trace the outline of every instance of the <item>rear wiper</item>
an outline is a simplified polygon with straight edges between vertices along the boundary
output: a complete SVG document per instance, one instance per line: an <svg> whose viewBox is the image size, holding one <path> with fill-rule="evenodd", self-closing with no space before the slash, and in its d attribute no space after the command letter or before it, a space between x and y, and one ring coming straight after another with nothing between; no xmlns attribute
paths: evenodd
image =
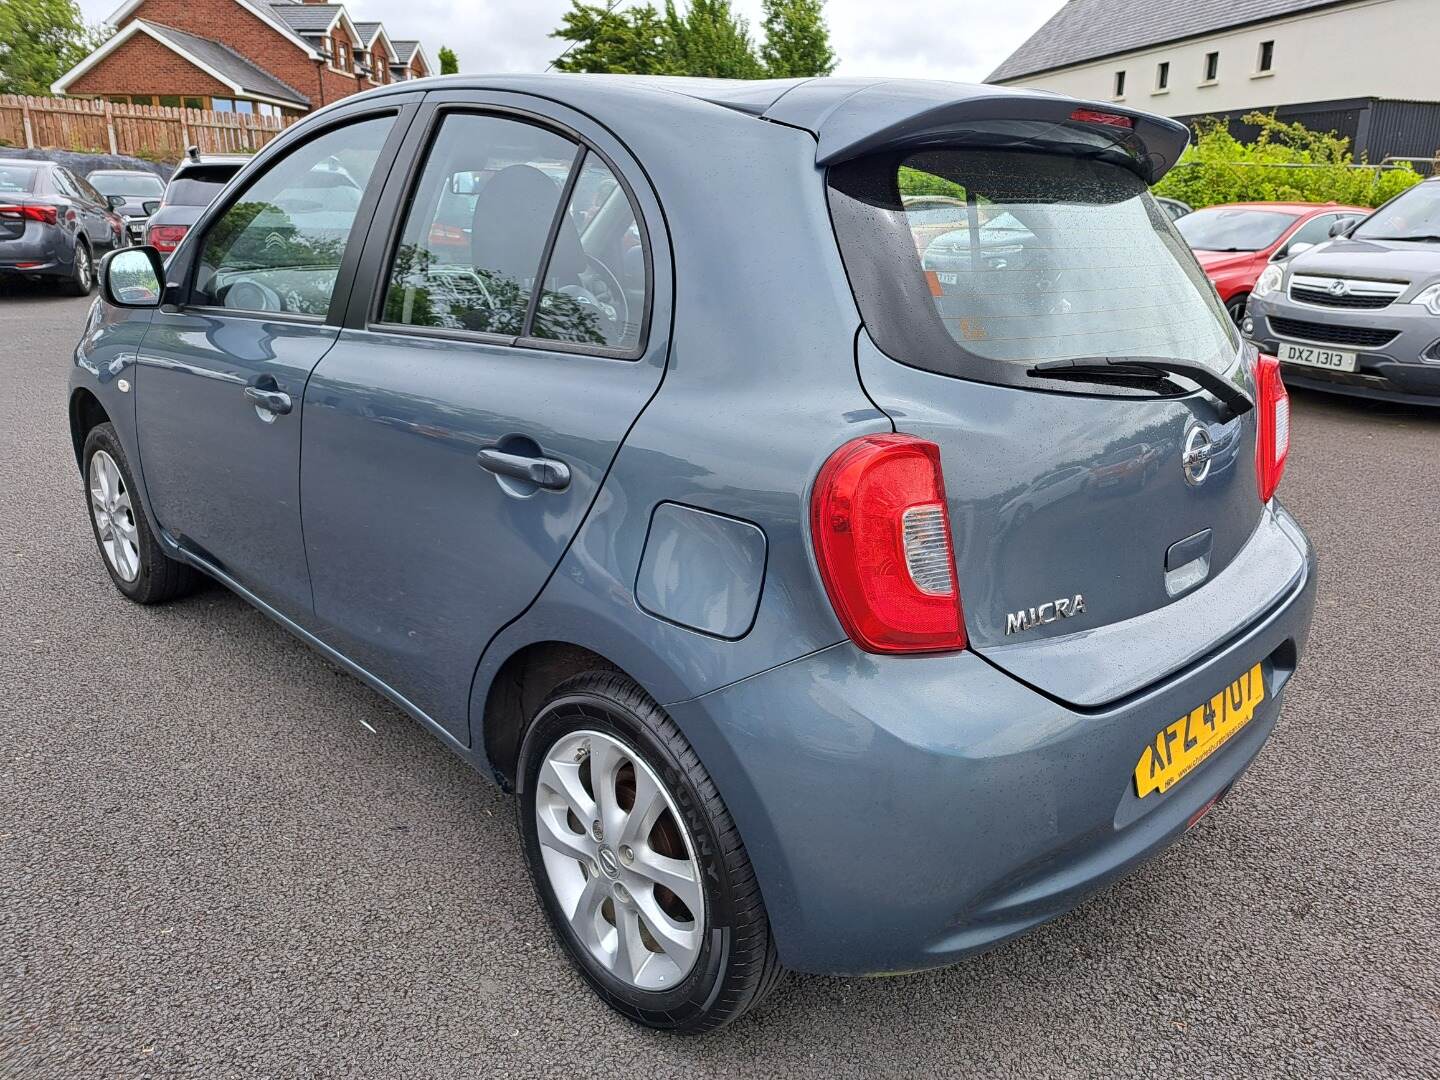
<svg viewBox="0 0 1440 1080"><path fill-rule="evenodd" d="M1223 406L1221 420L1227 422L1253 409L1254 401L1245 390L1211 368L1201 364L1174 358L1120 356L1054 360L1037 364L1029 369L1028 374L1041 377L1066 378L1108 377L1149 373L1160 376L1175 375L1191 380L1216 398Z"/></svg>

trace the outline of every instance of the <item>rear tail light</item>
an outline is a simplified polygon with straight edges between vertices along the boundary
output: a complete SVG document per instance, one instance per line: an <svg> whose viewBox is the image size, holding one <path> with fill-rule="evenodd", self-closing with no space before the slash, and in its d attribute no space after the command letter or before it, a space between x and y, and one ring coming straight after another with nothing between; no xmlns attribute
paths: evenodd
<svg viewBox="0 0 1440 1080"><path fill-rule="evenodd" d="M170 253L176 250L188 231L188 226L178 225L151 225L147 233L147 242L161 253Z"/></svg>
<svg viewBox="0 0 1440 1080"><path fill-rule="evenodd" d="M12 220L32 220L42 223L55 225L58 221L57 207L42 205L30 205L0 204L0 218Z"/></svg>
<svg viewBox="0 0 1440 1080"><path fill-rule="evenodd" d="M883 653L927 652L963 649L966 643L938 446L907 434L864 436L843 445L828 459L818 475L811 505L812 535L820 574L839 620L851 639L867 651Z"/></svg>
<svg viewBox="0 0 1440 1080"><path fill-rule="evenodd" d="M1290 432L1290 406L1288 394L1282 379L1279 361L1275 357L1261 354L1256 359L1254 372L1257 394L1257 480L1261 502L1268 502L1274 494L1283 474L1288 453Z"/></svg>

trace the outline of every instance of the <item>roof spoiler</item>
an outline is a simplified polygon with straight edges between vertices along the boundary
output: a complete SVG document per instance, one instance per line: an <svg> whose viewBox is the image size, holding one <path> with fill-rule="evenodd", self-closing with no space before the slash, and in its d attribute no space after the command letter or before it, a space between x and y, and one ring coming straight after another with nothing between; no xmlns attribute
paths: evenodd
<svg viewBox="0 0 1440 1080"><path fill-rule="evenodd" d="M1035 142L1021 134L1025 126L1058 125L1044 141L1048 149L1100 145L1097 135L1124 151L1127 162L1147 183L1154 183L1177 163L1189 140L1189 128L1177 121L1104 103L1064 97L1045 92L984 86L969 88L952 83L903 80L884 82L856 81L854 93L837 95L836 80L813 80L784 93L764 114L765 119L810 130L818 141L816 165L828 166L874 153L923 149L929 146L953 145L967 134L986 132L990 145L1004 145L1001 134L1007 123L1016 124L1009 146ZM963 89L974 89L973 96L956 96Z"/></svg>

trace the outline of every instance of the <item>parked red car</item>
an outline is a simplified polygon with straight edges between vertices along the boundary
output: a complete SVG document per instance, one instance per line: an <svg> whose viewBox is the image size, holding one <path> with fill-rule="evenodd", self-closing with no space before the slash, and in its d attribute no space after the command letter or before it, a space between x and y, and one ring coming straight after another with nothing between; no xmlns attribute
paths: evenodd
<svg viewBox="0 0 1440 1080"><path fill-rule="evenodd" d="M1174 224L1193 251L1237 324L1242 320L1250 291L1266 266L1329 239L1332 227L1339 218L1356 220L1371 213L1369 209L1336 204L1257 202L1210 206L1179 218Z"/></svg>

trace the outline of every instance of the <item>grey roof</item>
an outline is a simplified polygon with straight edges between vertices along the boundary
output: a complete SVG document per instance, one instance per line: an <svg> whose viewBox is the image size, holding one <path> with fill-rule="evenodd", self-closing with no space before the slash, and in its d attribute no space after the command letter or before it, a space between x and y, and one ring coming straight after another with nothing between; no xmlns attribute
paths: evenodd
<svg viewBox="0 0 1440 1080"><path fill-rule="evenodd" d="M1144 0L1070 0L988 77L987 82L1011 80L1075 64L1337 4L1343 0Z"/></svg>
<svg viewBox="0 0 1440 1080"><path fill-rule="evenodd" d="M412 59L420 44L418 40L396 39L391 38L391 43L397 54L395 59L403 65L407 63Z"/></svg>
<svg viewBox="0 0 1440 1080"><path fill-rule="evenodd" d="M257 66L233 50L219 43L166 26L143 20L138 20L158 37L219 73L228 81L240 87L245 92L305 107L310 106L310 99Z"/></svg>
<svg viewBox="0 0 1440 1080"><path fill-rule="evenodd" d="M335 19L336 13L343 10L343 5L333 4L317 4L275 3L271 2L270 8L283 22L293 30L300 33L323 33Z"/></svg>
<svg viewBox="0 0 1440 1080"><path fill-rule="evenodd" d="M378 34L383 28L383 24L379 22L355 22L354 26L362 41L366 46L370 45Z"/></svg>

